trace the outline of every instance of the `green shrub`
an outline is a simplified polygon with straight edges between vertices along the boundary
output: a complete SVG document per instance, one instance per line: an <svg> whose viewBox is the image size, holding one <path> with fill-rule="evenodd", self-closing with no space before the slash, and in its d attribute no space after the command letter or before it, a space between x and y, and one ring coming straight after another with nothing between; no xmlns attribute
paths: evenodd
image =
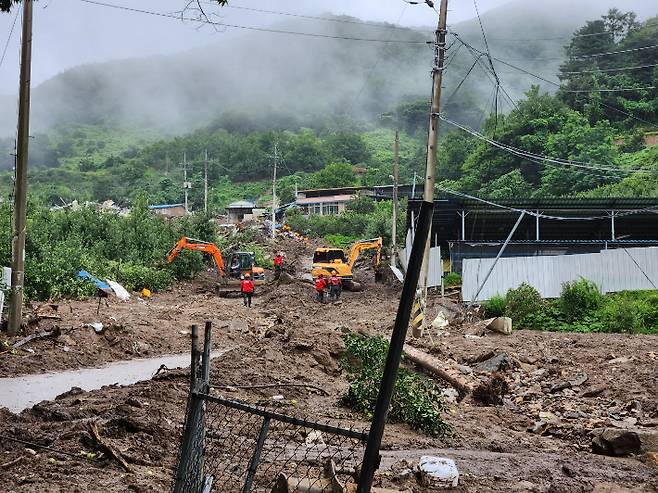
<svg viewBox="0 0 658 493"><path fill-rule="evenodd" d="M637 332L643 329L643 307L644 301L632 298L626 294L619 294L610 297L600 311L600 315L604 326L604 330L617 333L622 332Z"/></svg>
<svg viewBox="0 0 658 493"><path fill-rule="evenodd" d="M450 272L450 273L444 275L444 285L450 287L452 287L461 286L462 282L462 278L459 274L454 272Z"/></svg>
<svg viewBox="0 0 658 493"><path fill-rule="evenodd" d="M359 238L353 236L338 234L330 234L325 236L326 241L333 246L339 248L346 249L350 247L353 243L359 239Z"/></svg>
<svg viewBox="0 0 658 493"><path fill-rule="evenodd" d="M504 315L506 310L506 301L505 297L499 295L495 295L490 299L482 304L485 312L486 317L499 317Z"/></svg>
<svg viewBox="0 0 658 493"><path fill-rule="evenodd" d="M349 334L344 336L346 351L340 365L346 370L350 384L342 399L343 403L370 417L374 409L389 347L388 342L381 337L368 337L356 334ZM388 418L392 422L403 422L432 436L445 436L451 433L450 427L441 418L443 406L440 390L432 381L405 368L400 368L396 382Z"/></svg>
<svg viewBox="0 0 658 493"><path fill-rule="evenodd" d="M512 318L513 322L517 327L522 328L534 329L541 327L541 318L537 318L541 314L544 307L543 301L538 291L533 287L523 282L518 288L509 290L506 295L506 306L505 315Z"/></svg>
<svg viewBox="0 0 658 493"><path fill-rule="evenodd" d="M599 308L603 302L603 297L597 285L585 279L577 281L563 283L561 295L559 299L559 306L561 311L568 321L574 321L583 317Z"/></svg>

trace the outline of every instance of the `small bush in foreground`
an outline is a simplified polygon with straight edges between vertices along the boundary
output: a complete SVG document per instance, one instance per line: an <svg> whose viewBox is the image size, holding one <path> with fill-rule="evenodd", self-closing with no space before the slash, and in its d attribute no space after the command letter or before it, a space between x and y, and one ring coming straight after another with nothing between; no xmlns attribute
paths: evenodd
<svg viewBox="0 0 658 493"><path fill-rule="evenodd" d="M509 290L506 295L506 306L505 315L511 317L516 326L522 328L538 328L537 322L544 306L541 296L535 288L523 282L518 288Z"/></svg>
<svg viewBox="0 0 658 493"><path fill-rule="evenodd" d="M577 281L563 283L561 295L559 299L559 306L561 311L568 321L574 321L599 308L603 303L604 298L599 289L594 283L585 279Z"/></svg>
<svg viewBox="0 0 658 493"><path fill-rule="evenodd" d="M490 299L482 304L485 311L485 316L489 318L504 316L506 309L506 301L505 297L499 295L495 295Z"/></svg>
<svg viewBox="0 0 658 493"><path fill-rule="evenodd" d="M461 286L462 282L462 278L461 277L458 273L450 272L444 276L444 285L450 287L457 286Z"/></svg>
<svg viewBox="0 0 658 493"><path fill-rule="evenodd" d="M368 337L356 334L349 334L344 337L346 345L346 353L340 365L347 371L350 386L341 401L345 404L370 417L374 410L389 346L388 342L380 337ZM440 390L432 381L405 368L400 368L396 382L388 418L392 422L403 422L431 436L445 436L451 433L450 427L441 418L443 406Z"/></svg>

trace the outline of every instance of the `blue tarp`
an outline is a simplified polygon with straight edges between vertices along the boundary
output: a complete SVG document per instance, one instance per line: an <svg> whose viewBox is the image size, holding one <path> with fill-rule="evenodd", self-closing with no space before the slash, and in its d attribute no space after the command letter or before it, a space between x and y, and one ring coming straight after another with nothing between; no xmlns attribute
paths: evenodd
<svg viewBox="0 0 658 493"><path fill-rule="evenodd" d="M86 271L82 270L78 272L78 276L82 279L87 280L95 284L97 288L103 290L107 290L112 291L110 285L105 282L93 276Z"/></svg>

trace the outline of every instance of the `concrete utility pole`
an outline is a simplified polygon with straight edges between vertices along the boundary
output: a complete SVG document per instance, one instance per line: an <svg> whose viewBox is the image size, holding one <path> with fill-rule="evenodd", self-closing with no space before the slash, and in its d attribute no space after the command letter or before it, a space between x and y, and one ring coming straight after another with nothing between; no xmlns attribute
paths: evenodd
<svg viewBox="0 0 658 493"><path fill-rule="evenodd" d="M399 170L399 131L396 130L395 135L394 153L393 172L393 206L392 229L392 244L391 265L396 266L396 258L397 244L396 240L397 234L398 198Z"/></svg>
<svg viewBox="0 0 658 493"><path fill-rule="evenodd" d="M272 201L272 226L271 230L272 238L275 238L276 232L276 179L277 175L278 153L278 144L279 143L275 142L274 147L274 154L273 173L272 194L273 192Z"/></svg>
<svg viewBox="0 0 658 493"><path fill-rule="evenodd" d="M24 0L23 5L22 39L20 77L17 152L15 187L14 223L12 243L12 262L10 315L8 329L8 335L16 335L21 328L22 318L26 232L27 178L28 155L31 73L32 29L32 22L33 0Z"/></svg>
<svg viewBox="0 0 658 493"><path fill-rule="evenodd" d="M447 0L441 0L438 25L435 35L435 54L433 72L433 82L429 130L428 135L426 173L423 201L433 203L436 174L440 105L441 89L445 55L447 15ZM423 289L423 300L427 295L430 251L431 243L431 227L430 230L424 256L421 278ZM418 336L421 334L413 334Z"/></svg>
<svg viewBox="0 0 658 493"><path fill-rule="evenodd" d="M183 164L184 177L184 181L183 185L184 191L184 205L186 214L189 213L188 200L188 189L190 188L190 184L187 180L187 166L186 153L184 153L182 166Z"/></svg>
<svg viewBox="0 0 658 493"><path fill-rule="evenodd" d="M206 148L205 152L204 165L204 213L207 214L208 212L208 152Z"/></svg>

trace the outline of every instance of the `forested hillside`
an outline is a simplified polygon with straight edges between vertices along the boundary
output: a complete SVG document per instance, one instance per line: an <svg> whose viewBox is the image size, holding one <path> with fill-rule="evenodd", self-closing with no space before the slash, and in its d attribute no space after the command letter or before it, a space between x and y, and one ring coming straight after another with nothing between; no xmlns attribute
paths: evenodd
<svg viewBox="0 0 658 493"><path fill-rule="evenodd" d="M344 51L307 41L290 43L289 50L317 49L316 55L333 62L323 79L312 61L283 77L259 79L233 72L231 84L222 78L212 90L235 94L234 107L215 107L207 101L210 88L195 85L205 78L187 71L171 74L197 100L196 130L178 135L139 120L145 116L135 94L116 94L116 82L128 76L120 70L129 70L136 89L141 75L157 72L157 59L144 64L124 62L111 67L105 64L73 70L42 86L40 94L70 94L53 100L62 109L53 113L66 121L45 132L37 132L31 143L31 191L48 203L108 199L128 204L143 190L152 202L181 202L183 174L181 162L185 154L191 170L193 208L202 205L202 162L205 150L209 151L210 205L215 210L238 198L267 200L275 143L280 157L280 191L283 201L292 200L294 188L390 183L394 129L401 130L401 179L407 182L424 169L429 80L427 74L431 53L424 44L389 44L380 60L369 49ZM658 192L658 147L645 148L645 138L657 131L658 111L658 17L639 22L632 13L613 12L570 29L574 36L529 44L518 52L519 39L504 38L490 61L478 42L479 27L471 23L452 29L439 154L439 178L442 187L489 197L575 195L614 196L656 196ZM239 86L249 85L250 92L267 86L276 95L267 106L241 107ZM158 91L174 86L153 86L154 114L160 114L162 122L179 109ZM11 169L13 139L2 139L0 169ZM350 78L351 67L367 65L368 56L375 67L364 79ZM428 34L404 29L395 30L394 39L426 39ZM563 43L562 55L545 62L547 46ZM0 193L6 197L12 186L7 171L0 181ZM503 57L507 47L517 46L516 56ZM309 89L325 91L327 98L318 100ZM268 67L286 63L280 52ZM490 29L491 46L498 39ZM84 106L98 94L100 101ZM513 18L524 18L523 8ZM490 83L499 76L500 86ZM122 117L134 115L132 123ZM527 63L515 60L525 55ZM490 20L501 13L491 12Z"/></svg>

